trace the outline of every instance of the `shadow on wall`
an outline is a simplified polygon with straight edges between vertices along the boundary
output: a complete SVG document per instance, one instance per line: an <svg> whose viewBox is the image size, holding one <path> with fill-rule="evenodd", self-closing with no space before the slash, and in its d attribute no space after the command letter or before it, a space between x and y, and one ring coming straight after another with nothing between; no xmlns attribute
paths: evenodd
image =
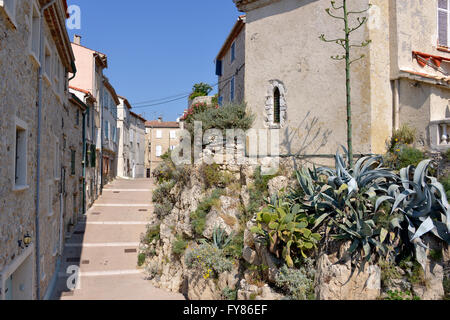
<svg viewBox="0 0 450 320"><path fill-rule="evenodd" d="M297 166L296 159L312 164L315 163L307 159L306 155L318 154L320 150L326 146L333 131L328 128L324 129L319 126L319 118L315 116L311 118L311 113L309 110L303 120L295 126L289 125L284 129L283 140L280 144L287 150L283 150L280 152L286 151L286 154L292 157L294 162L295 169ZM313 150L311 146L317 146Z"/></svg>
<svg viewBox="0 0 450 320"><path fill-rule="evenodd" d="M290 0L288 1L280 1L269 7L265 7L255 12L251 16L247 16L247 23L250 23L256 20L262 19L292 11L301 7L306 6L314 2L318 2L320 0Z"/></svg>

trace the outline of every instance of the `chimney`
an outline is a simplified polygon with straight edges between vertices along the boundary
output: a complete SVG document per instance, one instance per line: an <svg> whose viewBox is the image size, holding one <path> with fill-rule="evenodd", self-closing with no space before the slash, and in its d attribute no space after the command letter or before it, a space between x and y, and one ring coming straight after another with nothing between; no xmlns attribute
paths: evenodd
<svg viewBox="0 0 450 320"><path fill-rule="evenodd" d="M81 45L81 38L82 38L80 35L76 35L75 33L74 38L74 43L78 45Z"/></svg>
<svg viewBox="0 0 450 320"><path fill-rule="evenodd" d="M162 117L159 117L158 120L159 123L162 123L163 119Z"/></svg>

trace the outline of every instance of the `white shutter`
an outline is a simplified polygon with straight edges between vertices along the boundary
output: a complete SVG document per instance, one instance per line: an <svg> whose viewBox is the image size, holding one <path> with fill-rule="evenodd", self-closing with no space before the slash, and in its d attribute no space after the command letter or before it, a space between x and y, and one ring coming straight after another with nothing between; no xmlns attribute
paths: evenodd
<svg viewBox="0 0 450 320"><path fill-rule="evenodd" d="M448 47L448 37L449 17L449 13L448 0L439 0L438 5L438 40L439 46Z"/></svg>

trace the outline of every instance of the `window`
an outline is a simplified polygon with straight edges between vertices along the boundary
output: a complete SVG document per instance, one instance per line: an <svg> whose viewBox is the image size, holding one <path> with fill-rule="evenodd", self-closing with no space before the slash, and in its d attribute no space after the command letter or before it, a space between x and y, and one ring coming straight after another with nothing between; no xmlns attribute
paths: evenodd
<svg viewBox="0 0 450 320"><path fill-rule="evenodd" d="M40 15L39 10L36 5L36 1L33 2L31 20L30 22L31 26L30 47L30 51L36 60L37 61L39 61L39 55L40 47L39 49L40 41Z"/></svg>
<svg viewBox="0 0 450 320"><path fill-rule="evenodd" d="M177 138L176 133L176 131L172 131L174 130L170 131L170 139L176 139Z"/></svg>
<svg viewBox="0 0 450 320"><path fill-rule="evenodd" d="M130 130L130 144L133 145L134 139L134 130Z"/></svg>
<svg viewBox="0 0 450 320"><path fill-rule="evenodd" d="M161 139L163 135L162 132L162 130L157 130L156 133L156 137L157 139Z"/></svg>
<svg viewBox="0 0 450 320"><path fill-rule="evenodd" d="M87 127L90 127L90 118L91 108L88 107L87 111L86 112L86 117Z"/></svg>
<svg viewBox="0 0 450 320"><path fill-rule="evenodd" d="M170 150L173 151L176 147L177 146L170 146Z"/></svg>
<svg viewBox="0 0 450 320"><path fill-rule="evenodd" d="M44 65L45 63L44 69L48 80L52 79L51 78L52 64L52 57L50 48L49 48L47 44L45 47L45 54Z"/></svg>
<svg viewBox="0 0 450 320"><path fill-rule="evenodd" d="M14 181L14 189L19 189L27 187L27 125L22 121L16 118L15 143L15 153L14 172L15 176Z"/></svg>
<svg viewBox="0 0 450 320"><path fill-rule="evenodd" d="M216 63L216 75L220 77L223 75L223 67L222 60L217 60Z"/></svg>
<svg viewBox="0 0 450 320"><path fill-rule="evenodd" d="M116 129L117 131L116 127L112 127L112 141L117 142L117 138Z"/></svg>
<svg viewBox="0 0 450 320"><path fill-rule="evenodd" d="M234 101L235 97L235 77L233 76L230 83L230 101Z"/></svg>
<svg viewBox="0 0 450 320"><path fill-rule="evenodd" d="M231 47L231 61L229 62L233 63L234 62L236 57L235 56L236 42L233 42L232 46Z"/></svg>
<svg viewBox="0 0 450 320"><path fill-rule="evenodd" d="M91 145L91 167L93 167L93 169L96 165L96 145Z"/></svg>
<svg viewBox="0 0 450 320"><path fill-rule="evenodd" d="M108 121L105 121L105 129L104 127L105 131L105 137L108 141L109 139L109 125Z"/></svg>
<svg viewBox="0 0 450 320"><path fill-rule="evenodd" d="M71 175L75 175L76 173L76 165L75 167L76 161L76 152L75 150L71 150Z"/></svg>
<svg viewBox="0 0 450 320"><path fill-rule="evenodd" d="M281 110L280 97L281 99L280 90L277 88L275 88L274 93L274 123L276 124L280 124L281 120Z"/></svg>
<svg viewBox="0 0 450 320"><path fill-rule="evenodd" d="M4 6L3 7L7 14L11 22L15 25L16 21L16 7L17 1L15 0L0 0L0 6Z"/></svg>
<svg viewBox="0 0 450 320"><path fill-rule="evenodd" d="M56 141L55 142L54 165L54 176L56 180L60 178L60 146L59 141L55 138Z"/></svg>
<svg viewBox="0 0 450 320"><path fill-rule="evenodd" d="M52 195L53 189L53 181L49 180L48 183L48 201L47 214L50 218L53 214L53 193Z"/></svg>
<svg viewBox="0 0 450 320"><path fill-rule="evenodd" d="M449 37L448 38L449 21L450 17L449 12L450 9L449 4L449 0L439 0L438 3L438 42L439 46L446 47L448 47Z"/></svg>
<svg viewBox="0 0 450 320"><path fill-rule="evenodd" d="M77 127L79 124L80 116L80 112L78 108L76 111L76 116L75 123Z"/></svg>
<svg viewBox="0 0 450 320"><path fill-rule="evenodd" d="M161 157L162 155L162 146L156 146L156 157Z"/></svg>
<svg viewBox="0 0 450 320"><path fill-rule="evenodd" d="M222 106L223 104L223 96L219 96L218 101L219 106Z"/></svg>

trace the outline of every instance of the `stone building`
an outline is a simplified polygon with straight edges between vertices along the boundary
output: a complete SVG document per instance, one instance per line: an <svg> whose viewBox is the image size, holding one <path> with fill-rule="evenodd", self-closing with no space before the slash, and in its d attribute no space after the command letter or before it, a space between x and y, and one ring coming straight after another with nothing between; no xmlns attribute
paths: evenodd
<svg viewBox="0 0 450 320"><path fill-rule="evenodd" d="M117 107L120 103L120 102L115 90L106 77L104 75L103 86L101 92L103 101L102 102L102 133L103 131L102 140L102 156L103 162L102 166L103 174L103 185L107 184L116 178L117 174L117 163L118 141L119 141L117 131Z"/></svg>
<svg viewBox="0 0 450 320"><path fill-rule="evenodd" d="M82 46L81 41L81 36L76 35L72 44L72 48L77 62L77 73L70 81L70 86L88 92L94 100L91 120L94 125L93 129L93 143L90 147L95 148L95 158L97 178L93 179L94 183L90 190L97 186L97 191L101 194L103 185L115 177L116 169L116 158L117 147L116 142L110 139L111 135L111 128L118 128L113 113L117 113L117 105L120 103L114 90L107 79L104 77L103 72L108 66L108 59L106 55L100 52ZM107 120L109 126L105 126ZM91 153L92 155L94 150L92 148ZM104 138L108 135L108 139Z"/></svg>
<svg viewBox="0 0 450 320"><path fill-rule="evenodd" d="M119 135L118 152L117 173L118 177L127 178L144 178L145 174L145 124L146 120L141 116L136 114L131 111L132 108L129 102L126 98L119 96L120 104L118 107L118 115L117 126Z"/></svg>
<svg viewBox="0 0 450 320"><path fill-rule="evenodd" d="M117 125L119 136L118 150L117 165L117 176L121 178L126 178L130 177L131 173L130 152L130 111L132 107L127 99L118 95L120 103L117 109L118 111Z"/></svg>
<svg viewBox="0 0 450 320"><path fill-rule="evenodd" d="M99 171L100 169L97 164L95 139L96 135L95 133L97 129L96 127L94 115L95 109L95 99L88 91L72 87L70 87L71 94L77 96L72 99L81 101L75 101L76 105L82 103L86 110L84 114L85 131L84 129L85 150L84 167L84 179L85 183L84 204L85 212L89 209L97 199L99 195L100 187L98 178L100 175Z"/></svg>
<svg viewBox="0 0 450 320"><path fill-rule="evenodd" d="M145 140L145 163L146 177L150 178L153 171L162 161L161 156L165 154L167 151L172 150L179 144L179 140L180 122L164 122L162 118L157 119L159 120L151 121L147 121L145 124L146 129Z"/></svg>
<svg viewBox="0 0 450 320"><path fill-rule="evenodd" d="M145 125L146 121L143 117L133 112L130 112L130 150L131 178L145 178L145 143L146 129Z"/></svg>
<svg viewBox="0 0 450 320"><path fill-rule="evenodd" d="M66 111L69 107L68 96L68 72L75 73L74 57L65 25L67 14L67 3L63 0L54 1L46 0L36 1L9 0L0 2L0 109L3 115L0 119L0 230L0 300L21 299L40 299L49 297L57 276L57 265L59 264L64 242L62 194L62 176L64 165L64 140Z"/></svg>
<svg viewBox="0 0 450 320"><path fill-rule="evenodd" d="M347 140L345 77L345 62L333 60L329 57L342 54L342 48L335 44L322 42L318 37L324 33L328 39L342 38L342 21L331 18L324 10L330 7L330 0L305 1L293 0L234 0L238 9L245 13L245 101L257 116L255 128L280 129L281 154L306 156L316 156L315 161L321 164L326 160L317 159L317 155L333 155L341 144L345 145ZM417 129L419 144L436 149L447 148L449 108L448 103L450 96L448 75L450 56L448 45L449 4L447 0L439 1L419 1L373 0L371 9L366 13L369 22L352 34L352 43L359 44L368 38L373 42L365 48L352 48L354 60L364 53L364 58L352 64L353 145L355 153L385 153L386 143L394 130L404 124L409 124ZM360 11L368 8L369 0L348 2L352 11Z"/></svg>
<svg viewBox="0 0 450 320"><path fill-rule="evenodd" d="M86 208L84 186L84 163L86 150L84 149L85 139L87 105L72 92L69 99L69 103L65 110L64 119L64 129L62 145L62 172L61 176L62 194L63 221L62 226L66 236L69 238L80 217L86 213Z"/></svg>
<svg viewBox="0 0 450 320"><path fill-rule="evenodd" d="M218 77L219 83L218 87L219 103L221 105L232 102L241 103L244 101L245 93L245 39L246 35L245 28L245 16L240 16L222 47L216 58L216 74Z"/></svg>

